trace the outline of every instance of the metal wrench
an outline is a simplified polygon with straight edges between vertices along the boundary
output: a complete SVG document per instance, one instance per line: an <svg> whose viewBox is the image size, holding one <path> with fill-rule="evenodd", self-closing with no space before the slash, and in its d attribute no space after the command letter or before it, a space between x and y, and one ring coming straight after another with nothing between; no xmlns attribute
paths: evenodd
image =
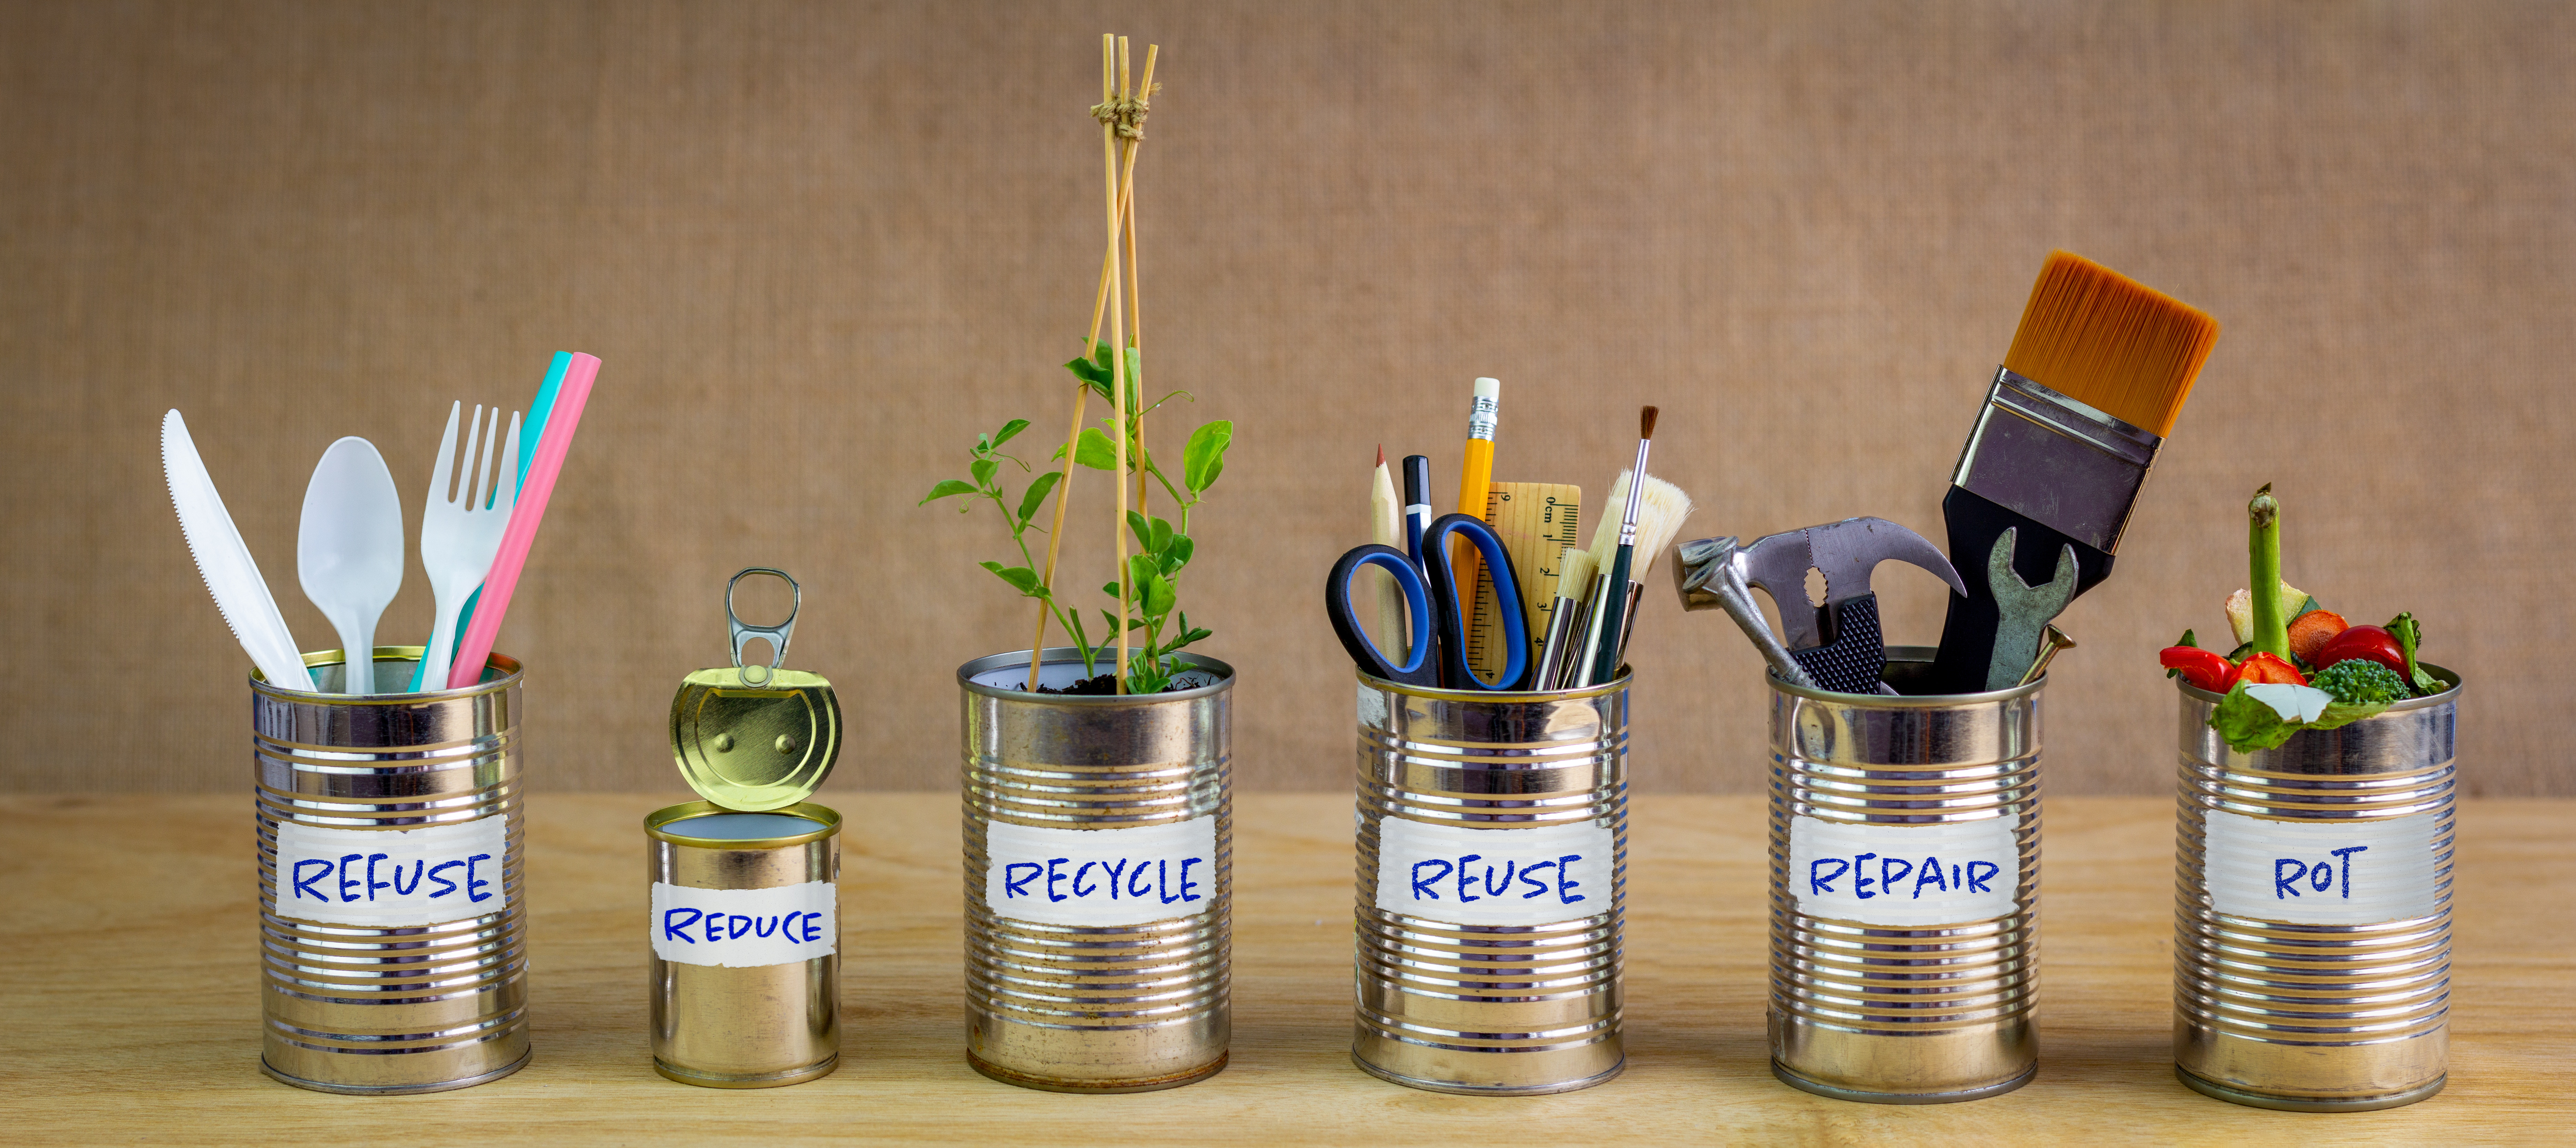
<svg viewBox="0 0 2576 1148"><path fill-rule="evenodd" d="M1813 679L1794 661L1758 611L1739 565L1741 554L1735 536L1688 541L1677 545L1677 560L1673 565L1676 587L1685 611L1722 608L1761 652L1775 674L1788 684L1810 689L1817 688Z"/></svg>
<svg viewBox="0 0 2576 1148"><path fill-rule="evenodd" d="M1988 584L2001 616L1985 683L1987 691L2009 689L2023 682L2040 655L2041 644L2051 621L2070 603L2077 590L2078 564L2073 546L2063 545L2051 580L2037 587L2026 585L2013 570L2017 528L2006 528L1989 554Z"/></svg>

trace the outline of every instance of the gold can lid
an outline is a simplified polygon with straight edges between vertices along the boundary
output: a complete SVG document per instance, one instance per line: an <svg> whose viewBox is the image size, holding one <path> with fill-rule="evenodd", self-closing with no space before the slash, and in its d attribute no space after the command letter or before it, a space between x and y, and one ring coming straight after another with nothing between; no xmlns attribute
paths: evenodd
<svg viewBox="0 0 2576 1148"><path fill-rule="evenodd" d="M789 582L801 607L801 591L783 571L758 568L741 571L727 586L726 606L733 637L734 665L689 673L674 699L670 719L671 748L685 781L706 800L725 809L746 812L775 810L803 802L827 779L838 757L841 719L831 684L818 674L781 668L796 614L774 626L750 626L741 621L733 608L733 585L752 573L773 575ZM742 665L742 649L755 636L772 643L773 659L769 667Z"/></svg>

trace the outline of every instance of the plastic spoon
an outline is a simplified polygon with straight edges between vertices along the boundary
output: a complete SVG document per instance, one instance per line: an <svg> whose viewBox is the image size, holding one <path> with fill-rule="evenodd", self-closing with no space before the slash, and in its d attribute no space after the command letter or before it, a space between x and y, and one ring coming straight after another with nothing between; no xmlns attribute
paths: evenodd
<svg viewBox="0 0 2576 1148"><path fill-rule="evenodd" d="M325 452L312 474L304 499L297 549L299 580L307 596L336 628L344 655L344 694L375 694L373 639L380 616L401 587L405 557L405 530L398 492L381 454L367 439L351 436L336 440Z"/></svg>

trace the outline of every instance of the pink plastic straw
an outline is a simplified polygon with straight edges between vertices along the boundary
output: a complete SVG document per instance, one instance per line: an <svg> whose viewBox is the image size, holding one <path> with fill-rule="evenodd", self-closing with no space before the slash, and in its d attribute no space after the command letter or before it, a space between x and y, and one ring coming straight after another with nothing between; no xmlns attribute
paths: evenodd
<svg viewBox="0 0 2576 1148"><path fill-rule="evenodd" d="M493 564L482 585L480 600L458 650L445 688L454 689L479 683L573 438L601 362L596 356L575 352L563 378L555 404L542 433L527 479L519 492Z"/></svg>

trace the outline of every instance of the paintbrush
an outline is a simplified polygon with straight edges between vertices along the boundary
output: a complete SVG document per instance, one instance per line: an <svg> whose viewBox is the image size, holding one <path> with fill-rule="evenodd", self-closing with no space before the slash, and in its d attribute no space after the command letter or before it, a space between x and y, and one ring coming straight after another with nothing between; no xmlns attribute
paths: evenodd
<svg viewBox="0 0 2576 1148"><path fill-rule="evenodd" d="M1621 633L1626 612L1626 587L1630 579L1635 548L1637 519L1640 509L1644 483L1631 484L1625 499L1618 544L1609 565L1609 575L1605 583L1602 636ZM1658 408L1650 405L1641 408L1640 435L1633 471L1636 476L1648 476L1647 465ZM1614 676L1618 663L1617 641L1605 640L1597 647L1598 653L1588 680L1593 684L1607 682Z"/></svg>
<svg viewBox="0 0 2576 1148"><path fill-rule="evenodd" d="M1993 548L2007 529L2017 529L2012 567L2027 586L2049 583L2063 547L2077 555L2076 595L2106 579L2143 483L2220 331L2207 314L2070 252L2052 252L2033 289L2012 344L1992 383L1954 472L1952 488L1943 501L1951 561L1960 570L1986 570ZM1932 676L1932 692L1962 693L1984 691L1996 667L2000 609L1990 584L1970 577L1966 597L1953 594ZM2025 667L2008 667L2007 686Z"/></svg>
<svg viewBox="0 0 2576 1148"><path fill-rule="evenodd" d="M1556 593L1547 630L1530 688L1540 690L1567 688L1569 671L1579 662L1575 652L1581 648L1579 636L1590 622L1590 612L1586 607L1597 572L1597 564L1589 551L1569 545L1562 550Z"/></svg>
<svg viewBox="0 0 2576 1148"><path fill-rule="evenodd" d="M1607 633L1616 637L1606 640L1614 658L1623 658L1627 633L1633 630L1633 618L1642 593L1642 580L1659 554L1668 547L1693 507L1690 497L1673 483L1648 475L1637 503L1632 568L1621 593L1609 594L1609 576L1628 523L1623 519L1616 531L1610 519L1599 521L1589 554L1595 576L1583 608L1582 655L1574 661L1567 685L1599 684L1611 679L1592 676ZM1633 472L1622 472L1612 485L1605 505L1628 505ZM1615 617L1610 612L1615 601L1622 609ZM1612 677L1619 663L1613 662Z"/></svg>

